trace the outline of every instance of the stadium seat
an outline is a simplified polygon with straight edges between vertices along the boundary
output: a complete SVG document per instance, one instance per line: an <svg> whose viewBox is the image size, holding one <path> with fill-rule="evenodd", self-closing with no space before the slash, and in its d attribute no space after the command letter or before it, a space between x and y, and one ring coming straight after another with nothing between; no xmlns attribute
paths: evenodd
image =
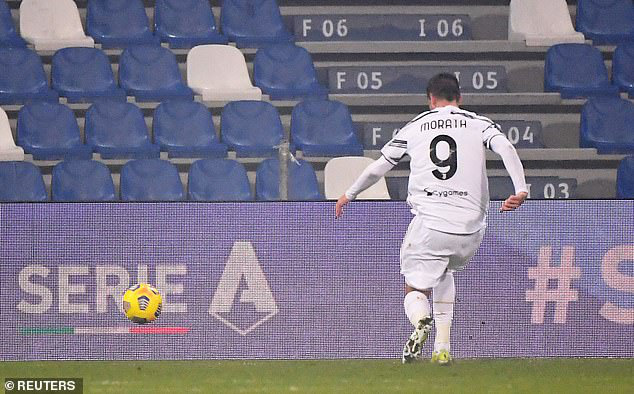
<svg viewBox="0 0 634 394"><path fill-rule="evenodd" d="M222 111L221 122L222 140L234 151L238 157L258 157L271 156L277 154L277 148L284 136L284 130L277 109L268 102L256 101L235 101L225 105Z"/></svg>
<svg viewBox="0 0 634 394"><path fill-rule="evenodd" d="M294 160L289 161L288 168L289 177L288 192L288 200L320 200L324 199L319 190L318 184L315 172L310 163L300 159L296 161ZM275 201L280 199L279 194L280 171L279 160L276 158L271 158L263 161L258 167L256 173L256 199L264 201Z"/></svg>
<svg viewBox="0 0 634 394"><path fill-rule="evenodd" d="M244 201L253 200L246 171L243 165L236 161L227 159L203 159L195 162L191 165L188 178L188 199L199 201Z"/></svg>
<svg viewBox="0 0 634 394"><path fill-rule="evenodd" d="M46 201L48 197L42 176L39 168L30 162L14 161L0 162L0 201Z"/></svg>
<svg viewBox="0 0 634 394"><path fill-rule="evenodd" d="M89 35L93 37L96 43L102 44L102 48L125 47L132 45L155 44L159 44L159 39L153 35L145 9L142 0L90 0L87 5L86 12L86 30Z"/></svg>
<svg viewBox="0 0 634 394"><path fill-rule="evenodd" d="M26 47L26 43L18 33L15 28L10 10L5 0L0 0L0 47L15 47L22 48Z"/></svg>
<svg viewBox="0 0 634 394"><path fill-rule="evenodd" d="M171 48L190 48L197 45L206 44L226 44L228 41L226 37L218 32L216 26L214 16L208 0L157 0L155 4L154 13L154 21L155 33L163 42L167 42Z"/></svg>
<svg viewBox="0 0 634 394"><path fill-rule="evenodd" d="M119 82L121 87L126 90L127 94L135 97L137 101L160 101L175 98L193 99L193 92L183 82L175 55L169 49L159 46L134 46L124 50L119 61Z"/></svg>
<svg viewBox="0 0 634 394"><path fill-rule="evenodd" d="M580 138L580 146L583 148L596 148L599 153L634 153L634 104L618 97L597 97L589 99L583 107L581 115Z"/></svg>
<svg viewBox="0 0 634 394"><path fill-rule="evenodd" d="M86 144L92 147L94 151L100 154L103 159L118 158L156 158L160 156L160 147L150 142L147 127L141 110L134 104L125 102L99 101L92 105L85 114L85 126Z"/></svg>
<svg viewBox="0 0 634 394"><path fill-rule="evenodd" d="M293 36L287 29L280 13L279 7L275 0L224 0L222 4L221 17L221 27L224 34L240 48L247 47L258 47L274 43L286 42L293 41Z"/></svg>
<svg viewBox="0 0 634 394"><path fill-rule="evenodd" d="M187 56L187 78L188 86L198 94L202 95L203 100L208 101L260 100L262 95L260 89L252 85L244 56L238 48L225 45L200 45L191 49Z"/></svg>
<svg viewBox="0 0 634 394"><path fill-rule="evenodd" d="M612 61L612 82L622 90L629 93L630 97L634 97L634 41L633 43L621 44L615 49Z"/></svg>
<svg viewBox="0 0 634 394"><path fill-rule="evenodd" d="M35 50L55 50L67 47L94 47L93 38L85 36L77 6L73 0L23 0L20 5L20 30L22 37L35 46Z"/></svg>
<svg viewBox="0 0 634 394"><path fill-rule="evenodd" d="M621 161L617 171L617 189L616 194L617 198L621 198L634 199L634 156L626 157Z"/></svg>
<svg viewBox="0 0 634 394"><path fill-rule="evenodd" d="M324 169L324 183L326 199L338 199L349 188L368 165L375 161L366 157L341 157L335 158L328 161ZM390 198L385 178L381 178L378 182L358 195L356 199L374 199L389 200Z"/></svg>
<svg viewBox="0 0 634 394"><path fill-rule="evenodd" d="M617 95L618 87L611 85L601 52L596 48L586 44L559 44L551 47L547 52L545 66L545 81L544 86L546 92L559 92L562 98L570 98L585 97L597 95Z"/></svg>
<svg viewBox="0 0 634 394"><path fill-rule="evenodd" d="M35 52L30 49L24 48L0 48L0 104L22 104L30 101L37 100L58 101L58 94L50 89L41 59Z"/></svg>
<svg viewBox="0 0 634 394"><path fill-rule="evenodd" d="M175 56L169 49L158 46L131 46L123 51L119 60L119 84L130 96L134 96L137 101L159 101L177 98L182 98L192 100L195 93L185 85L181 76Z"/></svg>
<svg viewBox="0 0 634 394"><path fill-rule="evenodd" d="M154 110L153 127L154 141L161 146L162 150L168 152L170 157L227 157L227 146L219 142L210 111L201 103L190 101L169 101L161 104Z"/></svg>
<svg viewBox="0 0 634 394"><path fill-rule="evenodd" d="M253 64L254 83L273 99L279 100L288 99L296 99L309 96L322 97L327 97L328 90L317 81L316 71L310 55L307 50L292 43L271 45L260 49L256 52Z"/></svg>
<svg viewBox="0 0 634 394"><path fill-rule="evenodd" d="M82 143L78 124L72 110L63 104L44 102L37 102L24 105L18 113L17 126L17 143L23 147L26 153L32 154L35 160L59 160L64 158L87 159L92 158L92 149Z"/></svg>
<svg viewBox="0 0 634 394"><path fill-rule="evenodd" d="M363 156L363 148L357 137L350 113L347 106L339 101L323 100L309 100L298 103L294 108L291 117L291 141L293 149L300 149L305 156Z"/></svg>
<svg viewBox="0 0 634 394"><path fill-rule="evenodd" d="M51 197L53 201L111 201L116 200L114 185L109 168L102 163L92 160L67 160L59 163L52 169L51 192Z"/></svg>
<svg viewBox="0 0 634 394"><path fill-rule="evenodd" d="M509 30L508 37L510 41L525 41L527 46L549 46L560 43L583 43L585 40L583 34L575 31L571 19L567 4L565 0L511 0L510 7L508 28Z"/></svg>
<svg viewBox="0 0 634 394"><path fill-rule="evenodd" d="M183 188L177 168L168 161L157 159L141 159L139 160L131 160L122 167L120 180L121 200L126 201L178 201L184 199L184 193Z"/></svg>
<svg viewBox="0 0 634 394"><path fill-rule="evenodd" d="M101 50L94 48L64 48L57 51L53 56L51 70L52 87L62 96L66 97L69 102L89 102L104 97L123 100L127 98L124 90L118 87L113 74L108 57Z"/></svg>
<svg viewBox="0 0 634 394"><path fill-rule="evenodd" d="M584 34L587 39L591 39L594 45L618 44L634 40L634 6L631 0L578 0L577 4L576 21L576 29Z"/></svg>
<svg viewBox="0 0 634 394"><path fill-rule="evenodd" d="M0 107L0 161L20 161L24 160L24 152L22 148L17 146L14 141L8 117L5 111Z"/></svg>

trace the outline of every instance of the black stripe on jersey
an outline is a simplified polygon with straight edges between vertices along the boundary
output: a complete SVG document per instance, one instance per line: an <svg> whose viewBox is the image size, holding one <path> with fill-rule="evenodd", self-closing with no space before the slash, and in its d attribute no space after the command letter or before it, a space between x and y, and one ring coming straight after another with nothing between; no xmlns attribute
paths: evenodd
<svg viewBox="0 0 634 394"><path fill-rule="evenodd" d="M410 124L413 123L422 118L428 115L433 114L439 112L435 110L431 111L428 111L421 114L406 124Z"/></svg>
<svg viewBox="0 0 634 394"><path fill-rule="evenodd" d="M460 115L467 118L474 120L480 120L488 123L492 125L496 125L493 121L485 117L471 115L466 113L462 112L451 111L451 114L456 115Z"/></svg>
<svg viewBox="0 0 634 394"><path fill-rule="evenodd" d="M459 114L470 118L473 119L481 120L490 123L494 123L491 119L487 118L487 117L472 113L468 113L465 111L457 112L453 111L450 113L455 114Z"/></svg>
<svg viewBox="0 0 634 394"><path fill-rule="evenodd" d="M498 136L505 136L502 134L494 134L494 135L488 138L484 143L487 149L491 149L491 148L490 144L492 139Z"/></svg>
<svg viewBox="0 0 634 394"><path fill-rule="evenodd" d="M501 128L498 124L494 123L491 124L483 130L482 129L482 133L483 133L489 129L493 127L497 129L497 130L501 132Z"/></svg>
<svg viewBox="0 0 634 394"><path fill-rule="evenodd" d="M406 149L407 148L407 144L399 143L390 142L388 145L389 146L398 148L402 148Z"/></svg>
<svg viewBox="0 0 634 394"><path fill-rule="evenodd" d="M488 118L483 116L475 115L475 119L483 121L492 124L496 124L492 120Z"/></svg>
<svg viewBox="0 0 634 394"><path fill-rule="evenodd" d="M381 153L384 158L391 164L395 166L397 165L399 160L387 157L385 154Z"/></svg>
<svg viewBox="0 0 634 394"><path fill-rule="evenodd" d="M450 113L453 115L460 115L468 118L471 119L475 120L476 118L473 116L469 114L461 112L451 111Z"/></svg>
<svg viewBox="0 0 634 394"><path fill-rule="evenodd" d="M407 141L404 140L394 139L391 141L394 143L398 143L407 144Z"/></svg>

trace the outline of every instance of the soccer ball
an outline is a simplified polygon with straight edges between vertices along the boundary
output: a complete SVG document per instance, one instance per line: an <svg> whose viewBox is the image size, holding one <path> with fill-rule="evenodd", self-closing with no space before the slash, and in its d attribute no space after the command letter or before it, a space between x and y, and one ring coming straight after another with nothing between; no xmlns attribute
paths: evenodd
<svg viewBox="0 0 634 394"><path fill-rule="evenodd" d="M123 307L126 317L136 324L143 324L151 322L157 319L161 313L162 303L162 298L159 292L153 286L144 283L134 285L126 290L123 296Z"/></svg>

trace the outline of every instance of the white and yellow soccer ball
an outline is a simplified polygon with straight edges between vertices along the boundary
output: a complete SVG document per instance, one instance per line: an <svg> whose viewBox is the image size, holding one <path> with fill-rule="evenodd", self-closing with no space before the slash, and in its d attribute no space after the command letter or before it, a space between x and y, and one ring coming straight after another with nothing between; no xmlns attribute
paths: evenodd
<svg viewBox="0 0 634 394"><path fill-rule="evenodd" d="M123 307L126 317L136 324L143 324L151 322L157 319L161 313L162 305L162 298L157 289L150 285L145 283L141 283L130 287L125 292L123 296Z"/></svg>

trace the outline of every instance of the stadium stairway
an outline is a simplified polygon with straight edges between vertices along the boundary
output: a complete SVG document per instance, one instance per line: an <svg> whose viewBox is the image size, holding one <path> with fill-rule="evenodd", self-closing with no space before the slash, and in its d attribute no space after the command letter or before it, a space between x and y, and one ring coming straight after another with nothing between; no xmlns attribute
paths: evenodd
<svg viewBox="0 0 634 394"><path fill-rule="evenodd" d="M319 81L331 89L330 99L344 102L349 108L360 139L364 144L364 157L377 158L382 144L386 142L393 130L426 109L427 100L422 92L372 92L372 72L376 67L400 71L408 67L426 67L429 73L435 67L445 67L469 76L463 106L498 121L512 141L516 142L528 177L552 192L541 191L532 197L561 198L615 198L617 166L624 155L600 155L593 149L581 149L579 143L580 112L585 99L563 99L556 93L543 93L544 63L547 47L527 47L524 43L507 41L509 1L489 0L447 0L439 7L437 1L417 0L396 0L386 7L385 2L373 0L353 0L340 7L335 0L279 0L281 12L291 31L302 34L303 22L294 20L300 15L321 16L356 14L365 15L400 14L414 16L422 14L468 15L472 40L452 41L311 41L296 36L297 45L307 48L313 59ZM409 165L406 161L389 174L388 184L392 198L402 198ZM278 109L287 137L290 131L290 113L298 101L275 101L264 95L263 100L269 101ZM118 191L120 170L127 160L105 160L95 153L94 158L109 166ZM183 185L187 185L187 175L194 158L170 158L171 162L177 166ZM506 177L501 159L490 153L486 162L492 177ZM253 193L255 185L255 171L263 158L236 158L246 166ZM52 167L59 161L38 161L27 155L26 159L40 167L49 191ZM323 169L330 157L303 157L315 167L323 194ZM220 115L225 102L203 102L211 110L216 130L220 130ZM151 131L153 111L160 102L139 102L147 125ZM83 134L85 113L90 104L70 103ZM116 77L122 49L104 49ZM182 77L186 81L186 49L171 49L177 59ZM4 105L15 137L16 121L20 105ZM38 51L49 79L53 51ZM598 46L610 71L614 46ZM252 78L252 63L257 49L243 49ZM154 1L144 0L145 9L152 26ZM8 0L17 27L19 1ZM84 27L86 14L86 1L76 1ZM211 2L218 27L221 13L220 1ZM569 8L574 21L575 1L568 1ZM506 189L491 194L498 198ZM561 179L570 184L560 188ZM235 152L229 152L229 158L235 158ZM160 157L168 159L166 151ZM194 100L203 101L198 95Z"/></svg>

